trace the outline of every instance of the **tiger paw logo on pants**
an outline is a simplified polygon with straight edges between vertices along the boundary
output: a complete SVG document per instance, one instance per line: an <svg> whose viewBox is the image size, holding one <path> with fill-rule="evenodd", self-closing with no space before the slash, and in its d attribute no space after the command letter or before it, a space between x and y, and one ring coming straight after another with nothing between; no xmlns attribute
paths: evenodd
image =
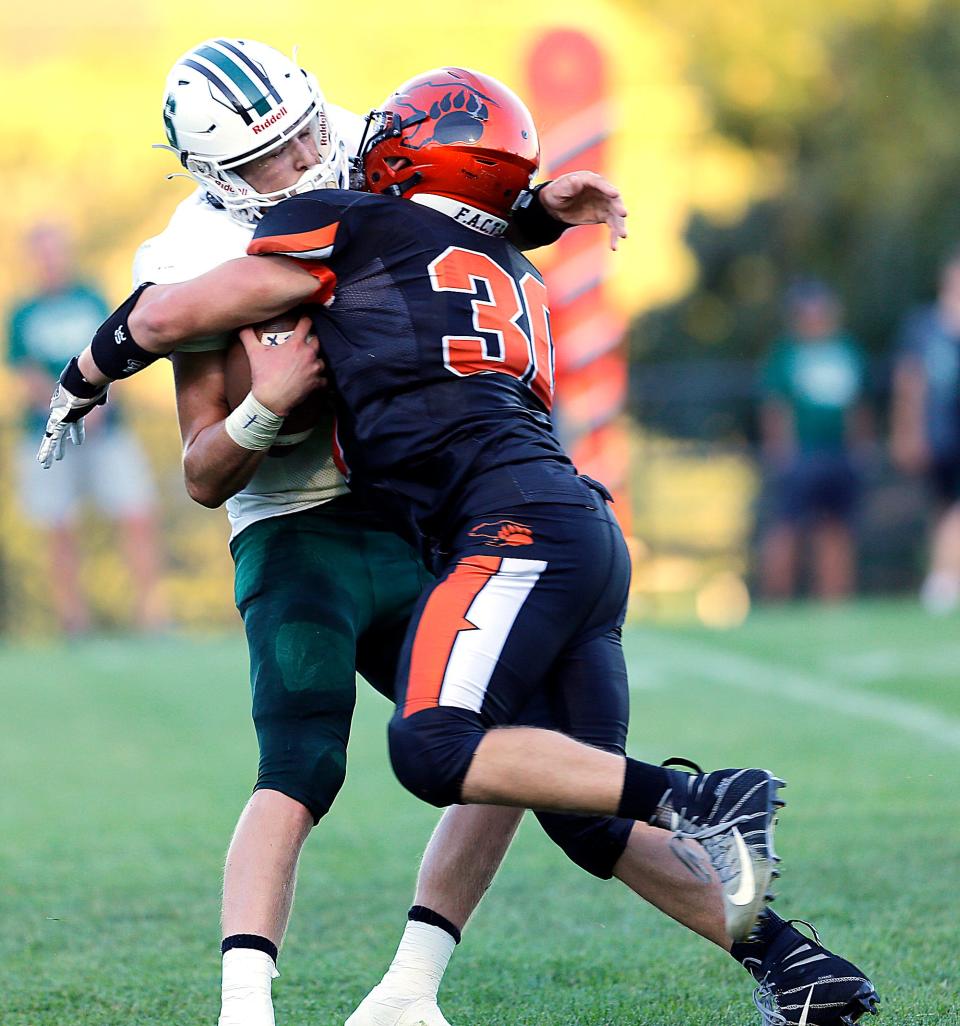
<svg viewBox="0 0 960 1026"><path fill-rule="evenodd" d="M475 525L469 532L469 537L475 537L485 539L485 544L498 547L511 546L524 546L534 544L533 530L526 525L510 520L503 519L491 522L486 522Z"/></svg>

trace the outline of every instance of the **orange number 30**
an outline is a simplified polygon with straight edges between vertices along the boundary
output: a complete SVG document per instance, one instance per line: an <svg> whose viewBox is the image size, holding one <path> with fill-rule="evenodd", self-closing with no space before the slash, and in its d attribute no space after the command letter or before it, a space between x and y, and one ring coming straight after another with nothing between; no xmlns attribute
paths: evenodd
<svg viewBox="0 0 960 1026"><path fill-rule="evenodd" d="M450 371L459 376L496 372L508 374L526 383L549 410L552 404L554 381L554 360L545 285L529 271L518 282L487 254L456 247L450 247L428 265L432 288L438 292L457 292L472 295L473 327L480 335L447 335L443 337L444 363ZM531 338L516 323L525 312ZM490 298L479 298L478 285L482 281ZM496 339L497 345L491 346L492 337Z"/></svg>

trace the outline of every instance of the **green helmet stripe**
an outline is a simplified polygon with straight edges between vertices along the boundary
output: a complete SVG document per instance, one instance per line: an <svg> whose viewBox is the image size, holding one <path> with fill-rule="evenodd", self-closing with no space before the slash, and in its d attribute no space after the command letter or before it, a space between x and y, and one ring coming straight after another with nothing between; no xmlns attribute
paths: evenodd
<svg viewBox="0 0 960 1026"><path fill-rule="evenodd" d="M176 97L171 93L166 97L163 109L163 119L168 140L171 146L178 150L180 149L175 127L173 120L173 116L176 112Z"/></svg>
<svg viewBox="0 0 960 1026"><path fill-rule="evenodd" d="M270 99L239 65L218 50L208 46L203 46L196 50L196 54L218 67L240 90L257 114L262 116L269 112L272 105Z"/></svg>
<svg viewBox="0 0 960 1026"><path fill-rule="evenodd" d="M180 148L174 125L172 120L166 110L164 109L163 118L169 144L179 151Z"/></svg>

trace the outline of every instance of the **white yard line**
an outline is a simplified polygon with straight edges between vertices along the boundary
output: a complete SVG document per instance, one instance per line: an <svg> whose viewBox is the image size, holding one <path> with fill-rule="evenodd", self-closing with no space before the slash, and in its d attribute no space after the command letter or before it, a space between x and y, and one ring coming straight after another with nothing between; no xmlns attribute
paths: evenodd
<svg viewBox="0 0 960 1026"><path fill-rule="evenodd" d="M914 674L960 678L960 644L942 644L931 650L927 645L922 648L872 649L864 652L830 656L824 661L824 669L830 674L868 685L883 680L890 680L906 675Z"/></svg>
<svg viewBox="0 0 960 1026"><path fill-rule="evenodd" d="M950 748L960 748L960 720L910 701L846 687L835 679L814 675L791 668L783 663L769 662L707 644L645 632L634 637L631 654L637 646L642 666L644 648L648 648L658 670L670 666L672 678L684 673L754 693L777 696L858 719L876 722L920 736Z"/></svg>

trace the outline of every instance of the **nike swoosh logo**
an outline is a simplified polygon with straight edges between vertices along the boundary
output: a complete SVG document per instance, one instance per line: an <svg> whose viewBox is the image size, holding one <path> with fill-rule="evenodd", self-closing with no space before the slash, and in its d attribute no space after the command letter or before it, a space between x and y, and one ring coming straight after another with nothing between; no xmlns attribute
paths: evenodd
<svg viewBox="0 0 960 1026"><path fill-rule="evenodd" d="M812 998L812 996L815 984L812 984L809 991L805 1004L803 1008L801 1017L798 1023L798 1026L807 1026L808 1020L808 1015Z"/></svg>
<svg viewBox="0 0 960 1026"><path fill-rule="evenodd" d="M737 851L741 866L740 883L736 892L730 898L731 903L738 906L748 905L754 898L756 890L755 875L749 850L738 829L734 826L731 831Z"/></svg>

